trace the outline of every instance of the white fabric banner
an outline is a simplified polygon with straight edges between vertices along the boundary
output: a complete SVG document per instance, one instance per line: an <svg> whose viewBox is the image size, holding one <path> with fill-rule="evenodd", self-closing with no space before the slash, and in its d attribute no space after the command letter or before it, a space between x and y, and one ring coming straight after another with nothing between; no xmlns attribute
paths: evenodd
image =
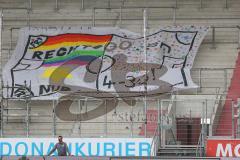
<svg viewBox="0 0 240 160"><path fill-rule="evenodd" d="M190 73L196 54L201 43L208 30L208 27L198 26L166 26L147 36L147 55L144 54L144 38L132 32L116 28L68 27L44 28L24 28L20 30L19 39L14 54L6 65L3 72L4 93L4 97L13 98L22 98L30 96L33 99L57 99L64 95L75 94L91 97L136 97L144 95L147 91L147 95L156 95L168 93L174 90L194 88L198 86L192 82Z"/></svg>

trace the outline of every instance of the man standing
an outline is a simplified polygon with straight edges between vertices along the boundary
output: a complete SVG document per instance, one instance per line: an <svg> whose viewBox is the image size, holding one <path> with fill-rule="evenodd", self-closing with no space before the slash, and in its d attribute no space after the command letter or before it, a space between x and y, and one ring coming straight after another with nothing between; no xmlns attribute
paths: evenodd
<svg viewBox="0 0 240 160"><path fill-rule="evenodd" d="M70 157L71 155L71 154L66 143L64 141L63 143L63 138L62 136L58 136L58 143L56 143L54 147L50 152L48 155L49 157L56 149L58 153L58 156L67 156L67 152Z"/></svg>

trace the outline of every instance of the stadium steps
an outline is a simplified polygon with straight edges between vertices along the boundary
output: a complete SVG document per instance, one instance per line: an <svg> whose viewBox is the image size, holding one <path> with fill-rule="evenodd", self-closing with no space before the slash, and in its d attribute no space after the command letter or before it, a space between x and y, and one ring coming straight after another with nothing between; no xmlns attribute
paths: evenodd
<svg viewBox="0 0 240 160"><path fill-rule="evenodd" d="M184 148L176 147L170 147L172 148L168 147L170 148L162 148L158 150L157 155L158 156L182 156L186 157L191 156L196 156L196 154L197 148L195 147L189 147L185 148L184 146Z"/></svg>
<svg viewBox="0 0 240 160"><path fill-rule="evenodd" d="M230 101L225 101L225 102L222 113L220 116L220 120L215 134L217 136L231 136L232 134L232 102ZM228 88L228 92L226 98L227 99L232 99L236 105L237 100L240 96L240 86L239 82L240 68L240 52L239 52L235 67L231 81L230 87ZM234 108L234 113L236 113L236 108ZM236 128L236 123L235 124L234 128ZM235 121L236 122L236 119Z"/></svg>

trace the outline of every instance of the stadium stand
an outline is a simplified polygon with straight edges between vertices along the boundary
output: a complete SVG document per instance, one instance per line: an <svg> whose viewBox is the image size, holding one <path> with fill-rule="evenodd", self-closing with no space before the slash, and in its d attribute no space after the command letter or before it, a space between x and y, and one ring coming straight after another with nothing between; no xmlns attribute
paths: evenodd
<svg viewBox="0 0 240 160"><path fill-rule="evenodd" d="M204 142L203 137L210 136L217 136L238 137L239 128L236 104L240 95L238 81L240 60L238 54L240 46L240 17L240 0L178 0L57 0L53 1L43 0L0 0L0 8L2 8L2 37L1 70L11 56L16 46L19 29L23 27L41 27L74 26L118 27L142 34L143 26L143 9L148 7L148 32L152 32L162 25L185 25L189 24L210 26L210 30L204 40L195 59L194 65L191 71L193 80L200 88L175 92L165 96L152 98L147 101L147 111L144 110L144 99L139 98L135 106L127 106L121 99L117 108L105 115L89 121L83 121L69 122L58 119L55 114L55 106L58 101L33 101L29 99L13 100L1 98L1 137L55 137L60 134L66 137L123 137L153 137L160 141L158 155L176 155L189 156L204 155L202 148ZM100 101L97 99L79 97L71 107L73 112L83 113L95 108ZM159 120L163 125L158 127Z"/></svg>
<svg viewBox="0 0 240 160"><path fill-rule="evenodd" d="M227 95L227 99L231 99L233 101L226 101L222 110L220 118L219 125L216 132L217 135L227 136L231 136L233 133L235 137L236 135L236 131L233 129L237 127L236 124L231 126L227 125L228 124L232 122L232 119L230 119L228 118L232 116L232 114L237 112L236 108L232 108L232 103L234 104L238 103L237 100L239 97L238 84L238 80L237 80L239 72L239 55L236 61L236 64L231 81L231 84L229 88L228 89ZM236 120L236 119L234 120L235 122ZM235 131L234 132L234 133L231 132Z"/></svg>

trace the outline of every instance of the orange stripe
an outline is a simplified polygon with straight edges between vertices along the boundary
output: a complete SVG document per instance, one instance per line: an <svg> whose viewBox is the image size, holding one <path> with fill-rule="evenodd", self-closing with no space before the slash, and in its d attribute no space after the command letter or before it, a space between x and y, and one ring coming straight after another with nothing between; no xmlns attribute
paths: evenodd
<svg viewBox="0 0 240 160"><path fill-rule="evenodd" d="M59 43L68 42L73 42L82 41L95 42L99 43L100 42L107 42L111 40L112 35L95 35L79 34L61 34L63 35L52 36L48 37L47 41L43 44L44 46L51 45Z"/></svg>

